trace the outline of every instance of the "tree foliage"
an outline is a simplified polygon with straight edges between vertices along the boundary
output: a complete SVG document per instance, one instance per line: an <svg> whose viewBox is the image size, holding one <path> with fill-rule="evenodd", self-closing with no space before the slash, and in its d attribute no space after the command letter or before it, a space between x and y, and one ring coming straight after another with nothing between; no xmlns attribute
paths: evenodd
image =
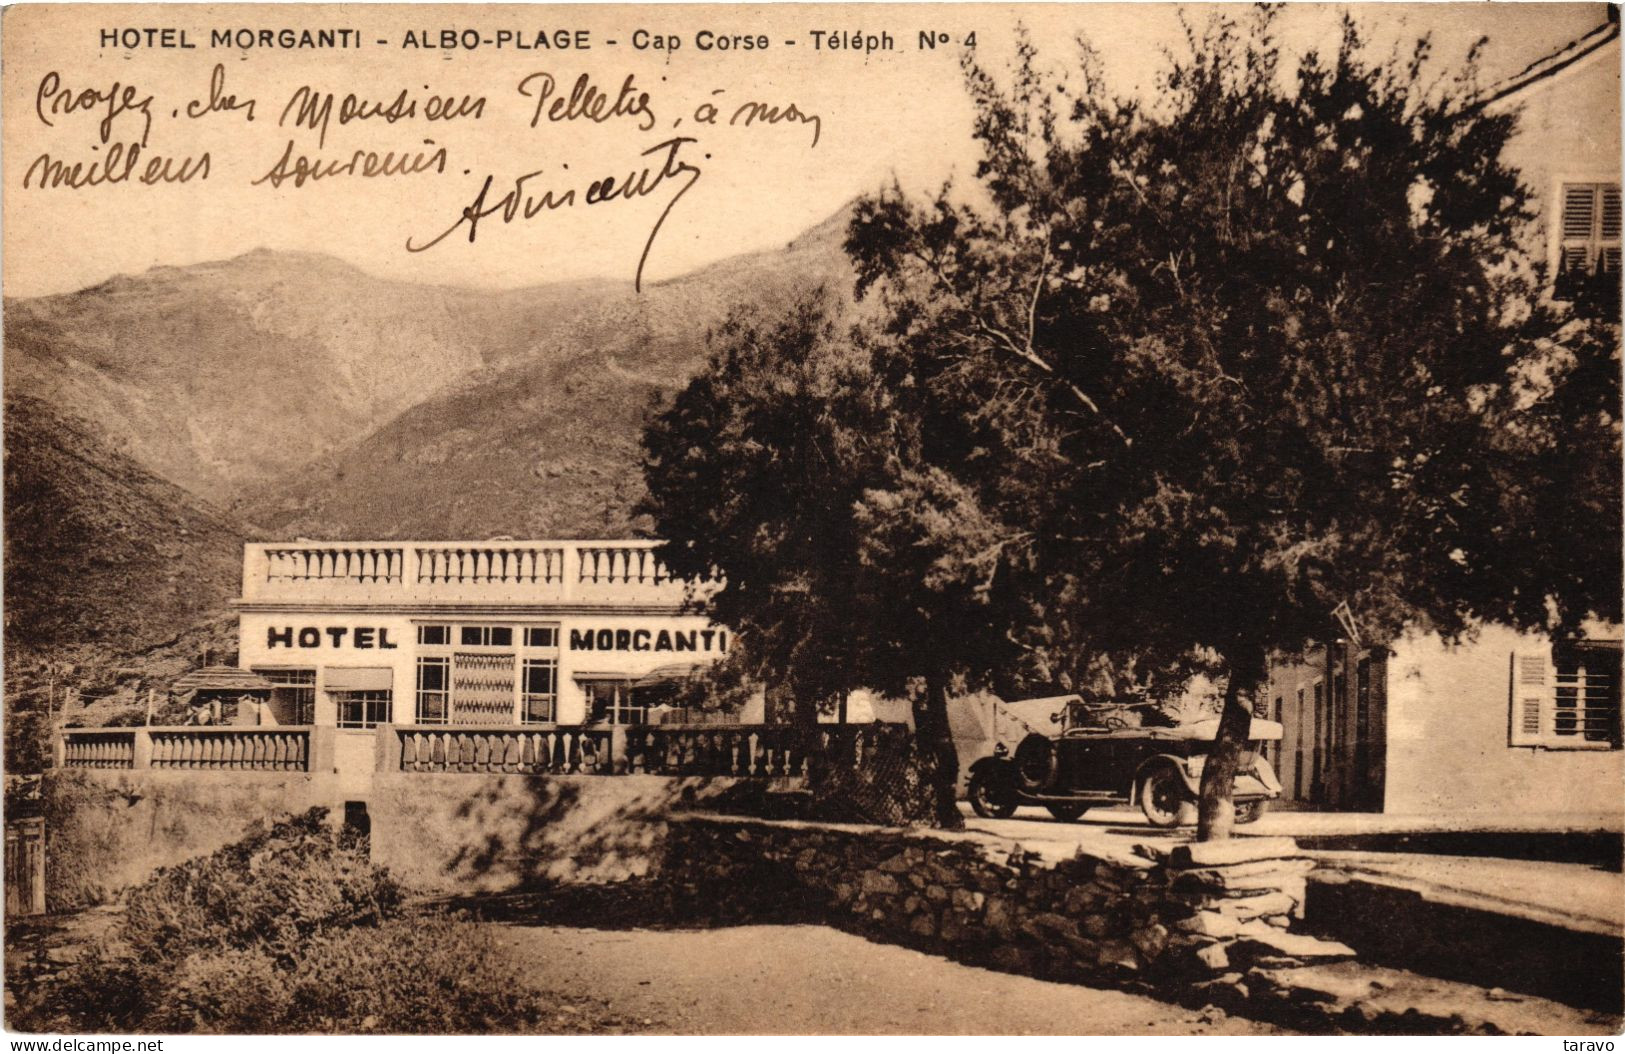
<svg viewBox="0 0 1625 1054"><path fill-rule="evenodd" d="M846 336L825 328L810 359L769 331L754 384L771 389L799 370L819 379L761 448L732 433L710 448L703 415L664 419L688 424L682 479L709 508L743 486L746 505L725 512L730 536L709 547L671 498L673 444L656 440L650 478L660 529L731 574L729 546L802 527L846 556L833 593L805 581L826 626L954 625L965 645L919 654L930 634L899 634L886 660L988 680L1000 666L1079 670L1095 655L1145 671L1213 654L1228 686L1218 742L1203 776L1202 835L1227 833L1230 783L1268 655L1326 637L1342 604L1374 641L1420 626L1456 639L1487 620L1565 632L1589 614L1618 618L1620 603L1619 319L1552 301L1528 253L1531 195L1501 157L1517 116L1478 105L1474 54L1450 78L1434 78L1426 40L1405 58L1371 62L1351 21L1334 53L1283 58L1268 7L1190 29L1185 55L1170 57L1154 105L1110 95L1086 46L1069 78L1046 78L1025 40L1007 82L967 62L982 158L975 193L914 200L895 189L860 201L847 244L876 324ZM714 420L751 420L763 391L734 380ZM775 608L748 580L729 616ZM678 403L716 387L715 370L750 366L725 356ZM805 548L774 550L783 568L813 569ZM780 639L829 640L812 624ZM888 572L855 582L846 570Z"/></svg>

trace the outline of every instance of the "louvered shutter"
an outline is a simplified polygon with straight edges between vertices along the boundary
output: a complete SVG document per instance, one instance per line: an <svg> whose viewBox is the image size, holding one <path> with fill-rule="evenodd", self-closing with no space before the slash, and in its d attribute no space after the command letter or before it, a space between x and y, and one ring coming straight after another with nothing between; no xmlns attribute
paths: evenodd
<svg viewBox="0 0 1625 1054"><path fill-rule="evenodd" d="M1601 240L1618 242L1621 236L1621 194L1619 186L1602 186L1601 191L1602 204L1599 231Z"/></svg>
<svg viewBox="0 0 1625 1054"><path fill-rule="evenodd" d="M1594 241L1599 214L1598 187L1592 184L1568 184L1563 188L1561 223L1561 250L1560 271L1569 275L1591 271Z"/></svg>
<svg viewBox="0 0 1625 1054"><path fill-rule="evenodd" d="M1599 270L1616 273L1620 267L1621 206L1620 187L1613 184L1565 184L1562 191L1558 269L1561 274L1590 273Z"/></svg>
<svg viewBox="0 0 1625 1054"><path fill-rule="evenodd" d="M1619 186L1604 186L1602 190L1602 206L1599 224L1600 248L1598 268L1604 273L1619 274L1621 264L1621 195Z"/></svg>
<svg viewBox="0 0 1625 1054"><path fill-rule="evenodd" d="M1513 653L1511 657L1510 686L1509 746L1538 746L1545 741L1547 727L1551 719L1553 686L1549 657L1545 651Z"/></svg>

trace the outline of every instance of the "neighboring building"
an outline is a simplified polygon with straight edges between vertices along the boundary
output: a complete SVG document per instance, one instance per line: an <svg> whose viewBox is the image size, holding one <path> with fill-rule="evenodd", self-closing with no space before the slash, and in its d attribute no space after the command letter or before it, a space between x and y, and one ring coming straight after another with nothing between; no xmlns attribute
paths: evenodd
<svg viewBox="0 0 1625 1054"><path fill-rule="evenodd" d="M653 555L654 542L490 541L482 542L307 542L247 545L244 557L243 595L239 600L239 664L273 683L265 722L366 730L383 724L422 725L632 724L645 722L673 685L728 653L732 634L695 611L706 594L672 580Z"/></svg>
<svg viewBox="0 0 1625 1054"><path fill-rule="evenodd" d="M1585 640L1557 641L1491 626L1470 642L1451 649L1435 636L1410 636L1387 647L1311 646L1303 662L1276 666L1263 704L1284 727L1283 741L1269 751L1288 800L1322 808L1399 813L1476 812L1620 813L1625 782L1621 736L1619 627L1596 627ZM1621 97L1618 7L1608 6L1603 24L1484 93L1490 108L1518 110L1520 126L1505 154L1534 192L1539 211L1533 251L1549 265L1558 299L1577 281L1620 273Z"/></svg>
<svg viewBox="0 0 1625 1054"><path fill-rule="evenodd" d="M1519 130L1503 156L1520 171L1524 182L1533 190L1539 211L1536 250L1547 263L1560 288L1570 279L1599 271L1618 276L1621 266L1621 104L1619 7L1606 5L1606 20L1590 32L1486 92L1487 106L1493 110L1517 110Z"/></svg>
<svg viewBox="0 0 1625 1054"><path fill-rule="evenodd" d="M1621 641L1618 627L1598 627L1586 638L1560 641L1492 625L1474 639L1451 648L1435 635L1410 635L1387 648L1358 648L1345 642L1312 648L1302 663L1279 664L1272 670L1266 701L1270 717L1284 724L1283 741L1270 753L1288 800L1320 808L1400 814L1455 813L1548 813L1581 816L1620 812L1625 783L1625 753L1621 749Z"/></svg>

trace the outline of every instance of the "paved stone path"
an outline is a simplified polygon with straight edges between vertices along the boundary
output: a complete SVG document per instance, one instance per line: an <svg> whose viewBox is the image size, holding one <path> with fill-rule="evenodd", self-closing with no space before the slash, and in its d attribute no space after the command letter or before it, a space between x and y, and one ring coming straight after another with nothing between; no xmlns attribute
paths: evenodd
<svg viewBox="0 0 1625 1054"><path fill-rule="evenodd" d="M755 1034L1254 1035L1285 1034L1281 1029L1214 1010L1194 1011L1139 995L1043 981L966 966L904 948L878 944L827 927L754 925L701 931L597 930L559 927L501 926L503 938L540 988L564 995L583 992L605 999L619 1017L646 1022L646 1032L686 1034Z"/></svg>

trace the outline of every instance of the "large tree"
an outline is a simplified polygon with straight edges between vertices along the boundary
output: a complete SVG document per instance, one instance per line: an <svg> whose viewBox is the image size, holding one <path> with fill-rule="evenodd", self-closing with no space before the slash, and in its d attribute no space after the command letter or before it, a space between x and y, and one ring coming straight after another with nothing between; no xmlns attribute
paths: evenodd
<svg viewBox="0 0 1625 1054"><path fill-rule="evenodd" d="M876 369L872 345L846 316L850 299L818 290L799 302L768 311L738 313L715 336L707 367L654 419L645 434L649 496L643 507L667 542L661 557L675 575L692 579L719 572L723 585L708 601L715 617L733 626L754 674L791 695L799 720L814 720L817 703L859 686L913 698L918 756L935 791L927 820L946 826L960 825L954 794L958 766L946 714L951 679L1014 667L1022 655L1008 628L1026 615L1023 596L992 582L1005 538L999 524L986 522L967 486L927 458L929 422L914 413L899 413L896 393Z"/></svg>
<svg viewBox="0 0 1625 1054"><path fill-rule="evenodd" d="M965 204L948 188L931 202L891 193L863 202L849 240L864 289L877 288L890 324L886 373L916 414L938 420L967 387L1018 394L1069 469L1067 485L1030 508L1029 558L1048 581L1078 583L1060 616L1103 652L1169 660L1198 648L1217 654L1228 684L1217 744L1203 774L1200 836L1225 837L1232 819L1231 785L1269 654L1328 637L1343 605L1379 641L1419 624L1456 639L1487 620L1562 632L1592 613L1618 618L1621 598L1618 317L1584 317L1545 296L1544 274L1528 260L1530 194L1500 157L1517 117L1477 105L1474 56L1443 82L1429 76L1425 41L1405 61L1369 62L1351 21L1334 55L1283 63L1267 8L1238 21L1224 14L1190 35L1188 56L1171 59L1155 106L1110 97L1087 55L1071 84L1048 84L1024 44L1008 88L974 65L967 67L984 155L978 174L988 205ZM987 479L982 465L962 474L951 434L937 433L939 465L958 479ZM1014 519L999 493L975 489L994 518Z"/></svg>
<svg viewBox="0 0 1625 1054"><path fill-rule="evenodd" d="M1545 296L1545 277L1526 255L1531 196L1500 157L1516 118L1477 105L1471 56L1452 79L1430 77L1425 43L1409 59L1370 63L1351 23L1334 53L1284 61L1272 38L1272 9L1211 20L1168 65L1152 105L1110 95L1087 49L1069 78L1048 80L1025 41L1008 83L967 64L983 157L975 190L915 201L895 190L860 202L847 244L874 324L843 331L817 310L731 343L650 432L652 508L679 570L718 565L729 577L723 617L779 628L766 636L823 660L840 641L853 684L892 671L987 682L1003 669L1075 673L1089 654L1147 670L1214 656L1226 686L1218 740L1203 774L1201 837L1228 834L1231 786L1269 655L1327 637L1344 606L1374 640L1420 625L1457 638L1487 620L1562 632L1590 613L1617 618L1621 601L1618 318L1581 314ZM946 732L938 689L917 714L928 740ZM803 336L818 318L817 355Z"/></svg>

